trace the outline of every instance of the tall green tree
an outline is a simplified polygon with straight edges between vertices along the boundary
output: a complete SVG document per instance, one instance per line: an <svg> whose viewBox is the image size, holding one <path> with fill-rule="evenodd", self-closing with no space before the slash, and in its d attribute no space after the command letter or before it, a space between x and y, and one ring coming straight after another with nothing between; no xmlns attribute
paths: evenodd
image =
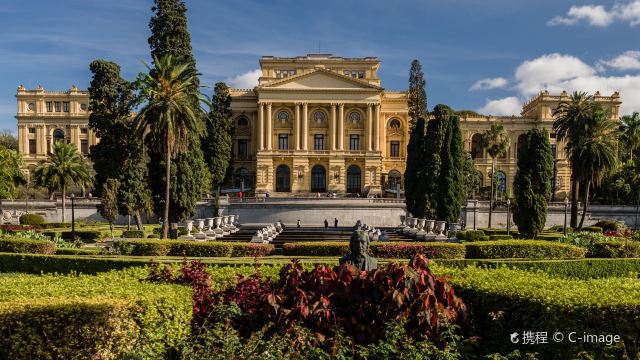
<svg viewBox="0 0 640 360"><path fill-rule="evenodd" d="M7 148L3 145L0 145L0 223L3 223L2 212L2 199L14 199L18 185L24 182L25 178L21 170L24 165L23 159L21 155L18 151Z"/></svg>
<svg viewBox="0 0 640 360"><path fill-rule="evenodd" d="M606 110L596 107L592 115L583 126L584 131L577 144L571 147L569 153L569 158L572 164L575 164L574 169L576 178L585 183L583 203L583 213L579 224L578 229L582 228L588 208L590 187L592 184L599 185L602 179L615 168L617 157L617 123L611 119L610 115Z"/></svg>
<svg viewBox="0 0 640 360"><path fill-rule="evenodd" d="M201 146L201 138L205 132L191 132L187 134L187 139L185 151L178 153L172 160L174 169L166 169L165 157L163 151L158 152L156 146L148 143L150 163L157 164L149 169L149 186L153 195L154 207L157 214L161 213L165 203L165 182L161 180L166 173L171 174L171 188L170 199L172 212L169 217L169 221L180 221L195 214L197 201L201 199L203 194L210 190L211 175L207 168ZM171 55L176 63L185 63L193 78L184 90L192 93L192 108L199 108L200 86L196 64L192 51L190 36L187 27L186 6L183 0L154 0L153 15L149 24L151 35L148 40L153 58L160 59L167 55ZM198 111L201 123L205 121L206 113Z"/></svg>
<svg viewBox="0 0 640 360"><path fill-rule="evenodd" d="M451 109L445 105L440 104L435 106L432 113L433 117L428 123L426 132L424 149L425 166L423 179L426 184L425 197L425 216L430 219L438 219L437 206L437 196L439 182L442 166L442 160L443 148L449 146L445 142Z"/></svg>
<svg viewBox="0 0 640 360"><path fill-rule="evenodd" d="M164 153L165 189L163 217L162 238L167 238L169 222L169 210L171 202L171 184L178 175L176 166L176 173L172 174L171 161L176 155L185 152L188 148L190 134L199 136L204 132L198 96L189 89L197 77L186 63L177 63L169 54L161 59L154 58L155 68L147 66L150 74L141 74L140 83L140 94L144 104L136 116L138 134L151 139L156 151ZM188 178L194 178L192 173L181 172L180 177L180 185L189 183ZM183 187L174 186L174 193Z"/></svg>
<svg viewBox="0 0 640 360"><path fill-rule="evenodd" d="M117 219L119 214L118 207L119 209L118 198L119 188L120 184L118 180L110 178L103 184L103 188L101 192L101 202L98 206L98 211L104 219L105 218L109 223L111 236L113 239L113 226Z"/></svg>
<svg viewBox="0 0 640 360"><path fill-rule="evenodd" d="M463 165L463 171L464 183L465 195L464 195L467 199L474 198L476 194L479 190L482 183L482 174L476 169L474 161L470 153L465 153Z"/></svg>
<svg viewBox="0 0 640 360"><path fill-rule="evenodd" d="M629 156L629 160L633 161L633 157L634 153L640 148L640 112L635 112L631 115L627 115L623 116L620 120L621 130L621 139L627 150Z"/></svg>
<svg viewBox="0 0 640 360"><path fill-rule="evenodd" d="M231 107L231 96L229 92L229 88L224 82L218 82L215 86L210 112L206 118L207 136L202 139L202 148L209 171L212 176L212 184L217 195L216 198L219 200L220 188L228 174L231 166L232 156L232 145L233 123ZM216 205L216 213L219 211Z"/></svg>
<svg viewBox="0 0 640 360"><path fill-rule="evenodd" d="M551 178L553 174L553 156L549 139L549 132L545 129L532 129L528 133L518 152L518 168L514 182L515 202L513 209L513 217L520 233L529 238L535 238L544 228L546 222L548 202L551 198Z"/></svg>
<svg viewBox="0 0 640 360"><path fill-rule="evenodd" d="M0 145L1 145L10 150L18 150L18 140L9 129L4 129L0 131Z"/></svg>
<svg viewBox="0 0 640 360"><path fill-rule="evenodd" d="M493 123L490 128L485 130L482 134L482 146L485 148L492 159L491 178L490 204L489 209L488 227L491 228L492 224L492 217L494 198L494 180L496 175L495 171L497 158L505 155L510 145L510 139L503 125Z"/></svg>
<svg viewBox="0 0 640 360"><path fill-rule="evenodd" d="M136 156L127 159L123 165L119 179L118 196L119 211L121 215L134 216L137 230L143 230L141 214L144 213L148 215L153 214L153 208L152 195L148 185L148 165L143 153L141 157Z"/></svg>
<svg viewBox="0 0 640 360"><path fill-rule="evenodd" d="M425 204L426 186L427 180L424 175L425 165L424 151L425 137L425 120L421 116L416 122L415 126L411 129L409 141L407 148L407 158L406 169L404 174L405 192L405 200L407 211L416 217L421 217L425 216Z"/></svg>
<svg viewBox="0 0 640 360"><path fill-rule="evenodd" d="M71 185L79 185L92 182L87 162L74 144L65 143L64 141L56 141L53 146L53 152L49 154L47 160L36 167L35 174L37 184L48 189L59 189L62 193L62 222L65 222L66 202L67 188Z"/></svg>
<svg viewBox="0 0 640 360"><path fill-rule="evenodd" d="M573 147L577 146L584 134L584 124L588 122L593 116L594 111L597 106L592 96L585 92L574 92L569 97L569 99L561 101L558 106L553 112L554 119L553 128L558 142L564 141L567 154L571 152ZM577 227L578 217L578 208L579 180L576 174L576 165L571 163L572 174L571 193L571 208L570 227Z"/></svg>
<svg viewBox="0 0 640 360"><path fill-rule="evenodd" d="M408 100L408 113L410 121L410 128L413 127L418 119L427 117L427 97L426 95L424 75L422 71L422 67L418 59L414 59L412 62L409 77Z"/></svg>
<svg viewBox="0 0 640 360"><path fill-rule="evenodd" d="M452 110L444 105L437 105L441 108L436 112L437 116L441 116L444 120L448 122L444 139L444 145L441 150L441 157L442 161L440 175L438 181L438 187L434 197L436 200L437 218L452 223L457 223L460 217L461 207L464 196L464 152L459 117L453 114Z"/></svg>

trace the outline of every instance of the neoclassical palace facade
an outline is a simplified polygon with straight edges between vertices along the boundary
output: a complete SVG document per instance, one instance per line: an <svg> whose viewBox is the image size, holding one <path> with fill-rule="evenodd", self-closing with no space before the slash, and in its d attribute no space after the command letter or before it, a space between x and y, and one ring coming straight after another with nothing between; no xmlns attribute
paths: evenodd
<svg viewBox="0 0 640 360"><path fill-rule="evenodd" d="M392 191L402 185L409 131L406 91L388 91L383 88L377 73L380 63L377 57L347 58L322 53L288 58L265 56L260 58L261 74L258 85L252 89L231 89L234 122L233 157L235 187L275 195L336 192L378 194ZM68 92L50 92L43 89L27 90L21 86L17 89L19 147L30 167L45 158L53 141L63 140L76 144L85 154L98 140L88 128L88 94L73 87ZM466 149L472 156L485 184L490 179L491 160L481 146L481 133L493 123L500 123L508 130L512 145L504 157L497 159L497 175L501 180L503 190L511 187L517 166L517 149L521 139L530 128L545 128L549 130L555 155L554 168L556 192L566 192L569 187L570 172L562 144L556 144L552 130L553 110L561 100L568 99L568 94L551 95L545 90L525 104L520 116L501 117L489 116L461 116L461 125ZM609 109L613 118L619 119L620 96L617 92L607 97L596 93L595 98Z"/></svg>

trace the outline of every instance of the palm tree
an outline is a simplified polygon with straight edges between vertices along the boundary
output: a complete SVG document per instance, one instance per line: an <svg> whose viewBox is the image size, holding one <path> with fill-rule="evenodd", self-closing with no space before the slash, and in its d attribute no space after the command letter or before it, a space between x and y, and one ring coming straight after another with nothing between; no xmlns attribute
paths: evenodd
<svg viewBox="0 0 640 360"><path fill-rule="evenodd" d="M482 147L486 149L488 154L492 157L490 202L489 211L488 228L491 228L492 224L492 215L494 196L494 181L496 162L498 157L505 155L507 150L509 147L511 142L505 129L501 124L494 124L491 125L490 129L485 130L482 134Z"/></svg>
<svg viewBox="0 0 640 360"><path fill-rule="evenodd" d="M625 115L620 119L622 132L621 135L622 140L626 143L629 151L630 160L633 161L633 155L634 151L640 148L640 112L635 112L631 115Z"/></svg>
<svg viewBox="0 0 640 360"><path fill-rule="evenodd" d="M66 202L66 194L68 186L76 184L77 185L90 182L91 178L88 165L82 154L77 151L77 147L73 144L66 143L63 141L56 141L53 146L53 152L48 155L48 159L37 166L35 173L36 181L38 185L43 186L49 189L60 189L62 192L62 222L65 222Z"/></svg>
<svg viewBox="0 0 640 360"><path fill-rule="evenodd" d="M585 92L573 92L568 101L561 101L558 106L553 112L554 119L553 129L556 134L556 138L557 142L566 141L565 149L568 154L572 152L572 148L578 144L585 131L585 126L591 117L593 117L594 109L598 107L592 96ZM579 180L576 175L576 165L571 162L572 172L571 197L571 214L570 227L577 227L578 207L578 198Z"/></svg>
<svg viewBox="0 0 640 360"><path fill-rule="evenodd" d="M18 151L5 148L3 145L0 145L0 223L3 223L2 210L2 199L13 199L15 194L17 185L24 181L24 175L20 169L23 167L24 163L22 156Z"/></svg>
<svg viewBox="0 0 640 360"><path fill-rule="evenodd" d="M187 149L188 142L188 134L192 132L198 135L202 135L204 131L202 119L203 109L199 106L202 96L197 89L197 75L188 63L178 63L172 56L168 55L158 59L154 57L154 68L145 64L150 73L141 75L140 82L140 92L141 100L145 103L135 118L137 131L143 138L150 137L151 141L158 150L165 153L166 177L165 198L163 219L162 238L167 238L169 220L171 159Z"/></svg>
<svg viewBox="0 0 640 360"><path fill-rule="evenodd" d="M606 111L602 109L596 109L593 114L584 125L584 132L575 146L572 146L569 155L570 160L575 169L575 177L579 180L585 182L584 198L583 203L583 213L579 224L578 229L582 228L588 207L589 192L591 184L599 185L604 176L616 167L617 153L617 123L611 119L610 114Z"/></svg>

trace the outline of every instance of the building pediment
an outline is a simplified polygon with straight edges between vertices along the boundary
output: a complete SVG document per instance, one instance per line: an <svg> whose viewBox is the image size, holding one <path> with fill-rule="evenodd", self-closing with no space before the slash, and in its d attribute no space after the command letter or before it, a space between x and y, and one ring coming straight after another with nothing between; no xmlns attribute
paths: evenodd
<svg viewBox="0 0 640 360"><path fill-rule="evenodd" d="M378 92L384 89L383 88L358 79L354 79L325 69L316 69L314 71L272 82L267 84L261 85L257 87L258 91L271 91L275 90L298 91L315 91L320 90L343 91L373 91Z"/></svg>

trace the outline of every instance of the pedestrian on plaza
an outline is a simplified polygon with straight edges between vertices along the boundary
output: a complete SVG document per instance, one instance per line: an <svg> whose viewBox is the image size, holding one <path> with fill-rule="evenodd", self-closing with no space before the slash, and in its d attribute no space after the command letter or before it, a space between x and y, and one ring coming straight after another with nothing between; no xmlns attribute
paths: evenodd
<svg viewBox="0 0 640 360"><path fill-rule="evenodd" d="M334 218L334 228L337 228L338 226L338 219L336 218Z"/></svg>
<svg viewBox="0 0 640 360"><path fill-rule="evenodd" d="M267 189L265 193L265 197L268 198L270 197L270 193L268 189Z"/></svg>
<svg viewBox="0 0 640 360"><path fill-rule="evenodd" d="M301 222L299 218L297 221L297 228L300 228L301 226Z"/></svg>
<svg viewBox="0 0 640 360"><path fill-rule="evenodd" d="M328 229L328 226L329 224L327 219L324 220L324 225L325 229Z"/></svg>
<svg viewBox="0 0 640 360"><path fill-rule="evenodd" d="M242 191L241 190L238 194L239 198L239 201L242 202L243 202L243 195L244 195Z"/></svg>
<svg viewBox="0 0 640 360"><path fill-rule="evenodd" d="M316 197L318 199L320 199L320 194L321 193L317 192Z"/></svg>

